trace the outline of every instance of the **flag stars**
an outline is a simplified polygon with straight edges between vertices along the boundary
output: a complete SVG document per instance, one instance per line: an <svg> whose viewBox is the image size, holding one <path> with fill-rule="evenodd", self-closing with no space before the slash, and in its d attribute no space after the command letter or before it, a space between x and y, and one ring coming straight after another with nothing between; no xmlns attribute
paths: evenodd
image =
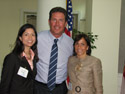
<svg viewBox="0 0 125 94"><path fill-rule="evenodd" d="M69 15L68 14L69 18L73 17L70 15Z"/></svg>
<svg viewBox="0 0 125 94"><path fill-rule="evenodd" d="M69 14L71 11L72 10L68 10Z"/></svg>
<svg viewBox="0 0 125 94"><path fill-rule="evenodd" d="M67 7L72 8L72 6L70 5Z"/></svg>
<svg viewBox="0 0 125 94"><path fill-rule="evenodd" d="M71 26L68 26L68 28L71 28Z"/></svg>
<svg viewBox="0 0 125 94"><path fill-rule="evenodd" d="M68 2L67 1L67 6L68 18L68 30L71 31L72 31L73 25L73 21L72 8L72 4L71 0L67 0Z"/></svg>
<svg viewBox="0 0 125 94"><path fill-rule="evenodd" d="M72 25L72 22L69 23Z"/></svg>

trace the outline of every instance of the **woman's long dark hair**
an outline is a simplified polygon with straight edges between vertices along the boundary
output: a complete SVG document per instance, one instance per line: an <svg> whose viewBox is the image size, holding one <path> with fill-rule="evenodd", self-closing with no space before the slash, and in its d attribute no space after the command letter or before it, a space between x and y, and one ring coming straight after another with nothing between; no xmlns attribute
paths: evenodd
<svg viewBox="0 0 125 94"><path fill-rule="evenodd" d="M88 49L86 53L88 54L86 55L91 55L91 45L89 37L84 33L83 33L76 35L76 36L74 40L74 46L75 44L75 43L79 41L80 39L84 38L89 48ZM75 48L74 47L74 51L73 55L76 56Z"/></svg>
<svg viewBox="0 0 125 94"><path fill-rule="evenodd" d="M25 24L21 27L20 28L18 32L17 38L16 38L14 50L13 48L12 52L15 53L17 55L18 55L19 58L21 58L21 54L24 50L24 46L22 42L19 38L20 37L22 37L22 35L26 30L27 29L32 28L34 31L36 39L36 41L32 47L31 48L35 54L34 60L35 59L37 61L38 61L38 57L37 46L37 41L38 43L37 36L37 32L34 26L30 24Z"/></svg>

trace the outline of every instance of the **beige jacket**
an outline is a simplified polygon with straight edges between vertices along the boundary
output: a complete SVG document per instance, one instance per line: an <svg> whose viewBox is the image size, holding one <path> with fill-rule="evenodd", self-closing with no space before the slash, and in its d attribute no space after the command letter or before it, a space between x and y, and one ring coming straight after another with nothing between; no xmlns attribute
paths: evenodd
<svg viewBox="0 0 125 94"><path fill-rule="evenodd" d="M83 59L79 59L75 56L73 56L69 58L68 65L68 74L72 88L71 90L68 90L68 94L103 94L102 78L102 70L101 61L95 57L91 56L85 56L87 57Z"/></svg>

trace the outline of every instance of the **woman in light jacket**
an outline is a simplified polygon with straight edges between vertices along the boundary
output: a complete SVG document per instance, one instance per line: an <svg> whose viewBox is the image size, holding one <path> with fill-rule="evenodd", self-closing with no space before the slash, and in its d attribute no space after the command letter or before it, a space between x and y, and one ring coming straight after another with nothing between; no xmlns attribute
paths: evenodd
<svg viewBox="0 0 125 94"><path fill-rule="evenodd" d="M70 80L68 94L103 94L102 77L102 67L100 59L97 58L93 56L91 56L91 46L89 38L86 34L82 33L82 34L77 35L74 41L74 56L72 56L69 58L68 65L68 75Z"/></svg>

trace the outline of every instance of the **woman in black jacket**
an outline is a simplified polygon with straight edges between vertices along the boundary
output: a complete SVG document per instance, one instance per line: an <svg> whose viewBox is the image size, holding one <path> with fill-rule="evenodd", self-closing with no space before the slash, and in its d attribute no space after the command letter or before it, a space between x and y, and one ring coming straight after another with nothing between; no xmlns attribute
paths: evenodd
<svg viewBox="0 0 125 94"><path fill-rule="evenodd" d="M37 34L36 30L33 25L29 24L24 24L19 30L15 44L15 46L11 53L8 54L5 58L3 63L3 67L2 72L0 86L0 94L33 94L34 82L35 77L36 73L36 62L38 61L37 48Z"/></svg>

